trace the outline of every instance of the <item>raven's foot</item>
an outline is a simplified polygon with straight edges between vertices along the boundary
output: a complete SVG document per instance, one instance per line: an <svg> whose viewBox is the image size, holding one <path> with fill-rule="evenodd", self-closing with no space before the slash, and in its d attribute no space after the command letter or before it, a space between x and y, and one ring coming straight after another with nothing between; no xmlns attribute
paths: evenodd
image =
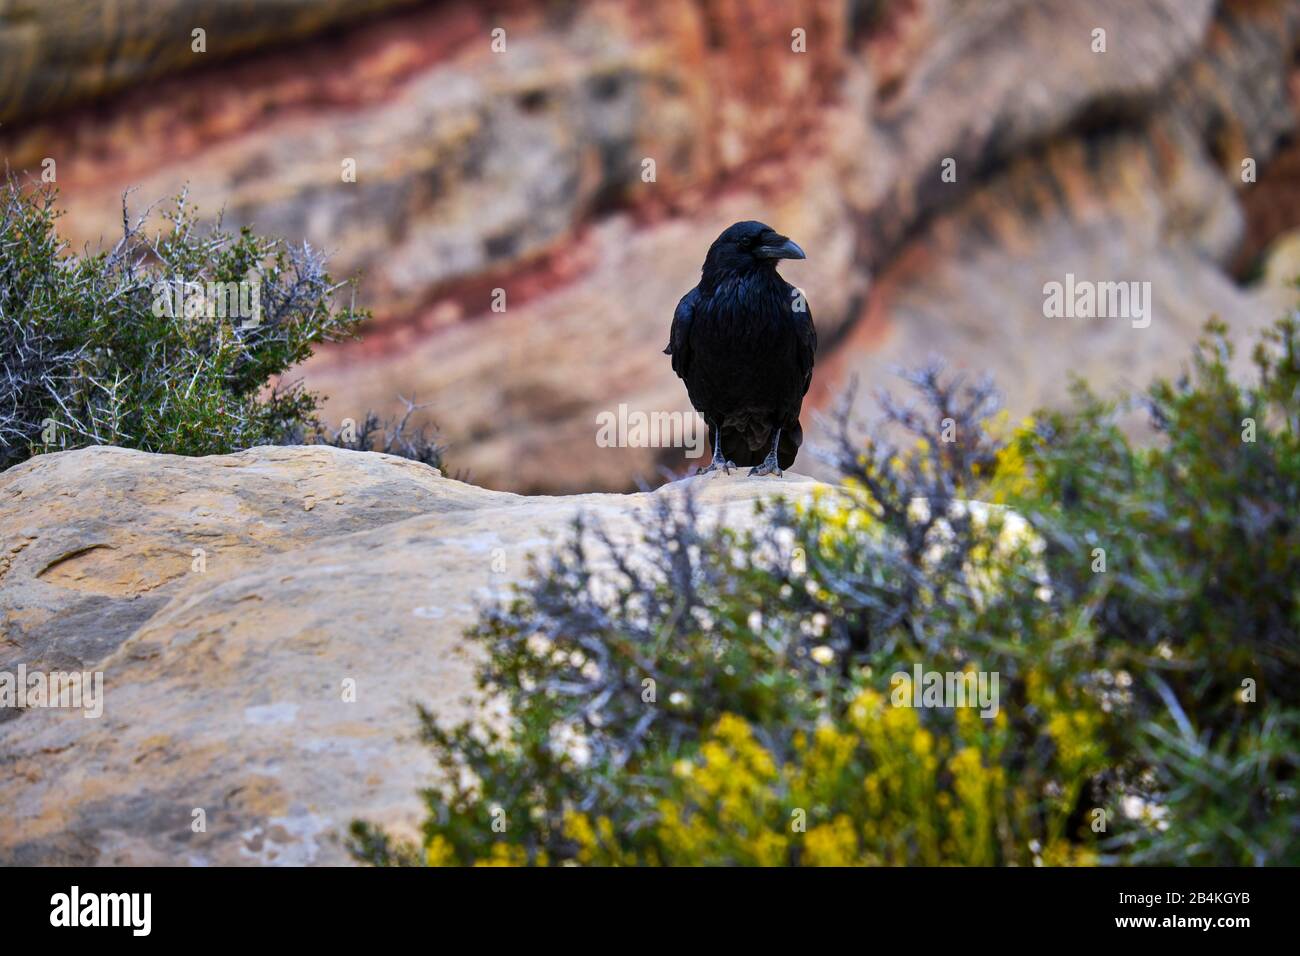
<svg viewBox="0 0 1300 956"><path fill-rule="evenodd" d="M732 469L739 467L734 462L715 457L707 467L697 469L695 476L700 476L721 470L729 476Z"/></svg>
<svg viewBox="0 0 1300 956"><path fill-rule="evenodd" d="M782 476L783 472L779 465L775 450L772 451L760 465L754 467L748 472L749 476L762 476L769 475Z"/></svg>

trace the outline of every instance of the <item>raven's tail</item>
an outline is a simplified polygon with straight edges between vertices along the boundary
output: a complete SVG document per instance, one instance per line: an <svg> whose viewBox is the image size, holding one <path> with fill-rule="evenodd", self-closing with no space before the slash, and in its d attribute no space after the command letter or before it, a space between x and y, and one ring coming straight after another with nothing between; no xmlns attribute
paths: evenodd
<svg viewBox="0 0 1300 956"><path fill-rule="evenodd" d="M751 467L762 463L771 449L772 431L756 434L753 429L745 430L724 427L721 436L721 448L724 458L738 466ZM777 451L778 466L784 471L792 466L803 439L801 427L797 420L782 429ZM710 426L710 443L712 447L714 431Z"/></svg>
<svg viewBox="0 0 1300 956"><path fill-rule="evenodd" d="M721 451L724 460L731 462L738 466L746 467L758 464L763 458L765 453L752 448L747 435L744 431L732 428L724 427L721 433Z"/></svg>

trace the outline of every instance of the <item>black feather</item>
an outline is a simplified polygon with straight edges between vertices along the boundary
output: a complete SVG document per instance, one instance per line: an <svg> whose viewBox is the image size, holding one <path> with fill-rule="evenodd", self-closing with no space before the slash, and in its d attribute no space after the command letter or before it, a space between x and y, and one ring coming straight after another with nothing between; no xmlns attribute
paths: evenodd
<svg viewBox="0 0 1300 956"><path fill-rule="evenodd" d="M709 423L711 448L718 428L724 457L740 466L761 464L771 449L776 428L781 429L777 460L782 470L792 465L803 438L799 418L802 401L810 386L817 342L812 316L802 295L775 271L780 258L802 257L802 250L761 223L751 221L734 224L713 243L704 263L700 283L680 300L674 314L666 354L671 356L673 370L686 384L690 401Z"/></svg>

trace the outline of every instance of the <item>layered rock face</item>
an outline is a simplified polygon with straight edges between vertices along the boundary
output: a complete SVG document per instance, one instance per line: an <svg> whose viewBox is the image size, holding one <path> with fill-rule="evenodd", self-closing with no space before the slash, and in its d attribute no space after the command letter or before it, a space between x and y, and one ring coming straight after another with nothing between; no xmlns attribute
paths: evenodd
<svg viewBox="0 0 1300 956"><path fill-rule="evenodd" d="M221 39L212 51L214 59L226 59L276 42L312 35L332 26L353 22L384 10L412 4L413 0L210 0L150 0L146 3L115 0L9 0L0 14L0 123L27 118L111 94L196 65L195 53L209 31ZM203 31L201 43L196 43L195 31Z"/></svg>
<svg viewBox="0 0 1300 956"><path fill-rule="evenodd" d="M545 555L581 512L633 549L639 510L657 496L681 494L685 482L644 494L529 498L465 485L415 463L384 455L312 446L189 459L105 447L41 456L0 474L0 673L102 673L102 715L91 718L74 708L0 708L0 864L336 864L348 861L341 839L350 821L361 816L412 834L423 812L417 793L435 770L416 737L418 701L451 722L468 714L474 662L462 634L479 602L499 599L529 572L528 555ZM807 478L749 480L718 474L689 480L705 520L746 525L759 496L808 494L816 484Z"/></svg>
<svg viewBox="0 0 1300 956"><path fill-rule="evenodd" d="M597 447L597 414L618 409L687 411L685 392L660 353L676 299L695 282L708 243L732 220L762 218L798 239L810 258L782 268L809 297L823 345L809 406L824 409L855 379L864 412L893 367L940 353L961 368L995 373L1015 413L1064 399L1072 372L1108 388L1175 371L1201 324L1216 313L1248 335L1294 303L1281 281L1238 282L1300 217L1284 151L1297 123L1296 47L1300 0L859 0L599 2L269 3L243 18L235 2L171 0L166 17L99 20L102 54L62 84L35 80L95 47L85 36L44 43L66 1L0 14L0 49L24 51L3 68L10 98L0 144L14 168L36 170L53 158L73 244L94 243L119 229L121 191L133 186L136 206L181 189L212 214L332 250L336 275L362 274L362 297L377 313L362 341L322 351L300 371L308 386L328 393L331 420L396 408L398 393L423 401L452 446L451 463L489 486L519 490L625 488L683 460L680 449ZM1136 283L1146 315L1049 317L1043 287L1068 281ZM207 27L206 53L192 53L190 24ZM114 90L94 105L69 105Z"/></svg>

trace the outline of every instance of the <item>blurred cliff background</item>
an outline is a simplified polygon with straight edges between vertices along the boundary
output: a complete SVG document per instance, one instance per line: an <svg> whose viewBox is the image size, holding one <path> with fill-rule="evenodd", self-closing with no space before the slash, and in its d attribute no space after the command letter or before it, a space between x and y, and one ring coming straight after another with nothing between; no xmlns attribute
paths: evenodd
<svg viewBox="0 0 1300 956"><path fill-rule="evenodd" d="M77 250L114 241L127 189L135 212L186 187L205 214L327 250L335 277L361 276L360 299L375 312L358 341L322 350L296 373L327 396L330 421L401 410L399 394L423 402L450 446L448 462L481 485L520 491L622 490L684 460L679 449L597 448L595 416L623 404L645 411L690 409L662 350L676 299L695 283L707 244L732 220L761 218L798 240L809 256L782 271L806 291L823 342L804 423L812 445L822 432L812 420L858 378L864 407L896 367L939 353L957 367L994 373L1014 413L1065 400L1074 372L1105 390L1176 371L1206 318L1219 314L1243 341L1295 303L1290 281L1300 270L1300 0L500 0L0 0L0 153L18 174L52 171L61 193L61 231ZM1151 282L1152 322L1045 318L1043 285L1072 275L1090 280ZM819 471L806 449L797 469Z"/></svg>

